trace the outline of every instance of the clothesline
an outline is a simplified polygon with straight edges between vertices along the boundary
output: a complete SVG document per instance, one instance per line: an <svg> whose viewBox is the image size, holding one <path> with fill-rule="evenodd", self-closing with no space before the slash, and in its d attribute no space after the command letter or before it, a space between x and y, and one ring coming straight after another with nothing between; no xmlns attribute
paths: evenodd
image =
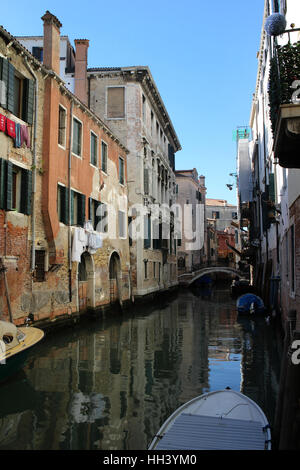
<svg viewBox="0 0 300 470"><path fill-rule="evenodd" d="M14 140L14 146L17 148L23 147L24 143L27 148L30 148L30 141L28 129L27 125L20 124L12 120L1 114L0 115L0 131L4 132L10 137Z"/></svg>
<svg viewBox="0 0 300 470"><path fill-rule="evenodd" d="M102 247L102 239L99 233L94 231L93 227L90 221L89 221L84 224L84 227L74 227L73 235L72 250L72 261L81 262L81 256L84 251L88 251L90 254L94 254L98 249Z"/></svg>

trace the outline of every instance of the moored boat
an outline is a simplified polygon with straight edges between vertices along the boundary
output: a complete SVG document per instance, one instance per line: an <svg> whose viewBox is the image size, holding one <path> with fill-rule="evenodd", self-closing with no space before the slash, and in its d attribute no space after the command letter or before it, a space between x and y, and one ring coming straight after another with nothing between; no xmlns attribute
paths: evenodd
<svg viewBox="0 0 300 470"><path fill-rule="evenodd" d="M180 407L165 421L149 446L149 450L271 450L271 437L270 426L264 413L256 403L246 396L230 389L226 389L201 395L191 400Z"/></svg>
<svg viewBox="0 0 300 470"><path fill-rule="evenodd" d="M40 341L44 336L44 332L37 328L29 326L23 327L17 327L12 323L4 321L0 321L0 381L4 380L10 376L22 366L26 358L26 354L28 350Z"/></svg>

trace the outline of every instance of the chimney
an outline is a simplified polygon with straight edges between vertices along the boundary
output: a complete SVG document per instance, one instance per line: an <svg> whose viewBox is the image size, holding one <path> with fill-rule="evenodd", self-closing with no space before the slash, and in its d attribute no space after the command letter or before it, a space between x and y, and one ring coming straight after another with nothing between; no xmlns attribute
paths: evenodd
<svg viewBox="0 0 300 470"><path fill-rule="evenodd" d="M60 75L60 29L62 25L58 19L52 14L47 10L44 16L41 18L44 22L44 35L43 58L43 64L48 68L53 70L56 74Z"/></svg>
<svg viewBox="0 0 300 470"><path fill-rule="evenodd" d="M88 96L87 73L87 53L89 45L89 40L85 39L75 39L74 41L76 49L75 58L75 95L86 105L88 105Z"/></svg>

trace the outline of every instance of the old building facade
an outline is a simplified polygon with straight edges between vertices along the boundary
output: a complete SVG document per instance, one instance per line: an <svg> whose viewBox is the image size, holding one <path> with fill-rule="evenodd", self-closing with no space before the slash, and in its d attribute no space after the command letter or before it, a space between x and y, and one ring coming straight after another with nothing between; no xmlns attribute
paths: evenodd
<svg viewBox="0 0 300 470"><path fill-rule="evenodd" d="M128 158L128 190L130 218L129 223L131 242L130 251L132 272L133 292L136 299L165 290L177 285L177 250L174 226L174 211L171 207L176 203L175 168L175 154L181 147L175 131L148 67L124 67L119 68L100 68L88 69L89 105L97 115L101 115L130 151Z"/></svg>
<svg viewBox="0 0 300 470"><path fill-rule="evenodd" d="M241 230L247 230L249 235L242 248L243 257L251 263L253 282L257 292L263 299L272 317L278 318L283 328L285 338L281 377L281 382L275 428L279 449L296 448L300 433L299 424L295 417L299 411L299 366L295 366L292 359L293 346L299 338L300 318L300 236L300 201L299 128L300 112L299 89L300 68L299 49L300 7L299 2L291 0L283 1L273 1L265 0L265 4L258 62L257 80L252 105L248 132L238 138L238 180L239 218Z"/></svg>
<svg viewBox="0 0 300 470"><path fill-rule="evenodd" d="M105 308L117 301L121 304L128 302L131 297L129 243L127 232L128 207L127 196L127 157L128 151L103 121L88 108L85 103L69 90L60 76L60 21L47 11L43 17L44 31L43 64L24 48L21 43L11 36L3 41L3 55L1 64L5 63L9 41L13 46L10 61L18 71L14 74L23 80L36 79L36 85L31 96L32 116L25 106L22 118L16 119L17 111L2 110L4 118L13 118L28 130L28 142L15 149L16 141L4 133L0 135L2 146L7 155L1 162L1 256L3 269L1 275L2 311L8 314L9 306L15 322L22 323L30 312L36 321L47 323L68 318L77 312L94 311ZM7 191L11 183L13 188L9 199ZM79 46L86 45L86 40L78 40Z"/></svg>
<svg viewBox="0 0 300 470"><path fill-rule="evenodd" d="M204 175L199 177L196 168L189 170L179 170L175 171L176 179L176 189L178 208L180 210L181 230L181 235L178 241L178 265L179 271L191 271L199 268L207 260L206 246L207 232L206 227L205 204L206 194L205 179Z"/></svg>

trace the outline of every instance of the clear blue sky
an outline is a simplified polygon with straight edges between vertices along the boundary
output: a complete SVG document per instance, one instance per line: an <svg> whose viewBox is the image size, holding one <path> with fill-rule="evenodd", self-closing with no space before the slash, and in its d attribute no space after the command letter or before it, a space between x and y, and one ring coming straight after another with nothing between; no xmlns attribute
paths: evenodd
<svg viewBox="0 0 300 470"><path fill-rule="evenodd" d="M207 197L227 199L229 203L236 204L236 187L230 192L225 184L235 182L228 174L236 171L236 145L231 134L239 126L248 125L252 98L255 87L257 68L256 54L259 48L264 0L252 0L248 2L241 0L152 0L144 3L138 0L108 2L104 1L52 0L48 2L41 0L27 1L15 0L11 2L1 2L1 25L13 35L43 35L41 16L48 10L62 22L61 34L69 36L72 45L75 38L90 39L88 67L148 65L167 109L183 149L176 154L176 169L196 168L198 173L206 176Z"/></svg>

